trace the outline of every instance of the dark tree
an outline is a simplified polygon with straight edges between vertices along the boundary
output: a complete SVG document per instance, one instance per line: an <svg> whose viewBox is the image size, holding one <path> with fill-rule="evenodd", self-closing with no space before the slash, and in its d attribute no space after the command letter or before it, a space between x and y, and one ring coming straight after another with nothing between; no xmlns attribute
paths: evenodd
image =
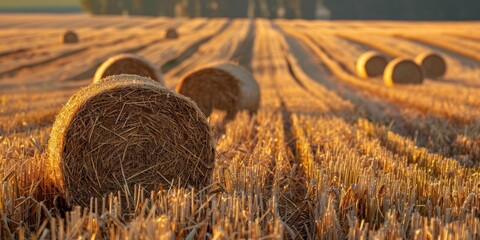
<svg viewBox="0 0 480 240"><path fill-rule="evenodd" d="M290 19L298 18L299 16L299 0L284 0L283 3L285 10L285 18Z"/></svg>
<svg viewBox="0 0 480 240"><path fill-rule="evenodd" d="M316 7L317 1L315 0L301 0L301 6L302 18L309 19L315 19L316 17Z"/></svg>
<svg viewBox="0 0 480 240"><path fill-rule="evenodd" d="M187 0L186 3L186 12L187 16L193 18L198 16L197 12L197 8L198 0Z"/></svg>
<svg viewBox="0 0 480 240"><path fill-rule="evenodd" d="M340 19L353 19L357 18L357 16L354 5L355 1L356 0L324 0L324 4L331 12L333 18Z"/></svg>
<svg viewBox="0 0 480 240"><path fill-rule="evenodd" d="M228 17L228 7L230 0L212 0L212 3L211 3L214 7L212 8L213 16L218 17Z"/></svg>
<svg viewBox="0 0 480 240"><path fill-rule="evenodd" d="M200 16L205 17L211 17L211 10L209 4L209 0L199 0Z"/></svg>
<svg viewBox="0 0 480 240"><path fill-rule="evenodd" d="M89 13L96 15L105 14L105 3L104 1L94 0L81 0L81 3L84 10Z"/></svg>
<svg viewBox="0 0 480 240"><path fill-rule="evenodd" d="M129 15L136 15L136 11L135 2L131 0L125 0L121 1L123 2L122 4L124 11L128 12Z"/></svg>
<svg viewBox="0 0 480 240"><path fill-rule="evenodd" d="M480 0L401 0L396 1L378 0L322 0L323 4L330 10L333 19L381 19L404 20L479 20ZM278 9L281 5L285 11L285 17L290 19L301 17L308 19L315 18L317 0L180 0L187 3L185 9L188 16L220 17L243 18L248 17L249 3L253 4L254 16L276 18ZM132 15L168 16L175 17L175 6L178 0L80 0L85 11L95 15L104 14L120 14L127 12Z"/></svg>
<svg viewBox="0 0 480 240"><path fill-rule="evenodd" d="M456 1L448 2L447 6L450 11L448 11L449 15L450 16L452 20L480 20L480 1L476 0L460 0Z"/></svg>
<svg viewBox="0 0 480 240"><path fill-rule="evenodd" d="M175 9L176 1L174 0L148 0L157 2L160 15L163 16L171 17L175 17Z"/></svg>
<svg viewBox="0 0 480 240"><path fill-rule="evenodd" d="M278 0L267 0L267 4L268 8L269 18L273 19L278 17L278 9L279 5Z"/></svg>
<svg viewBox="0 0 480 240"><path fill-rule="evenodd" d="M112 15L118 15L122 14L123 11L122 6L122 2L117 0L106 0L106 9L105 14Z"/></svg>
<svg viewBox="0 0 480 240"><path fill-rule="evenodd" d="M381 19L404 20L469 20L480 19L478 12L480 9L480 1L476 0L424 0L420 1L416 0L388 1L382 0L324 0L325 6L331 10L333 19Z"/></svg>
<svg viewBox="0 0 480 240"><path fill-rule="evenodd" d="M253 0L253 13L254 17L264 17L264 12L263 14L261 0Z"/></svg>
<svg viewBox="0 0 480 240"><path fill-rule="evenodd" d="M226 17L233 18L246 18L248 13L248 8L249 4L248 0L222 0L221 8L220 9L227 15L223 15Z"/></svg>

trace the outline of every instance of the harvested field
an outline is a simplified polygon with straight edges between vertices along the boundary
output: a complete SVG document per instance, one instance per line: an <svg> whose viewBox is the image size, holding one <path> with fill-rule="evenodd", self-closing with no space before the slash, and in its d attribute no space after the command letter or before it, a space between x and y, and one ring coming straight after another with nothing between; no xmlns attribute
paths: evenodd
<svg viewBox="0 0 480 240"><path fill-rule="evenodd" d="M480 43L477 35L469 34L480 29L480 22L386 22L220 19L179 19L136 17L102 17L10 14L0 16L0 194L0 238L65 239L91 238L200 239L380 239L393 238L416 239L478 239L480 232ZM129 177L102 175L107 179L81 179L100 185L104 184L125 190L104 195L95 187L83 189L81 199L67 199L49 174L55 169L50 169L48 144L56 116L73 95L92 82L96 69L109 58L119 54L134 54L146 59L162 72L166 86L173 91L187 73L215 62L234 62L251 72L261 91L260 105L256 114L250 115L248 111L237 113L233 119L222 120L228 113L214 110L208 120L212 126L216 149L215 168L205 170L207 180L197 188L182 188L181 183L152 189L155 181L141 174L132 152L127 153L128 161L121 169L110 161L111 169L127 172L131 178L143 178L128 185ZM422 84L386 86L381 75L364 79L358 76L356 61L364 52L375 51L391 60L399 57L413 59L420 53L435 52L445 60L447 72L441 77L425 77ZM129 125L128 116L142 115L136 109L113 111L108 104L102 104L104 114L112 111L127 118L117 120L115 116L108 117L118 130ZM131 125L155 125L150 134L168 134L168 124L151 121ZM128 149L128 142L119 130L115 138L108 134L112 146ZM64 44L60 41L67 28L78 34L78 44ZM74 153L83 156L108 154L104 144L98 144L102 149L91 146L92 152ZM152 112L149 98L141 95L142 111ZM84 130L78 139L87 139L93 134L79 124L76 129ZM173 131L179 139L187 138L192 129L182 129L187 132ZM166 38L167 29L176 29L177 38ZM188 154L190 146L179 150L175 146L168 148ZM94 126L97 119L89 116L83 118ZM142 144L130 147L143 154ZM140 154L138 161L142 164L149 164ZM80 203L88 207L84 209L68 203ZM121 102L114 100L111 106L122 106ZM176 129L192 126L175 124ZM138 137L132 129L128 137ZM181 116L194 118L188 111Z"/></svg>

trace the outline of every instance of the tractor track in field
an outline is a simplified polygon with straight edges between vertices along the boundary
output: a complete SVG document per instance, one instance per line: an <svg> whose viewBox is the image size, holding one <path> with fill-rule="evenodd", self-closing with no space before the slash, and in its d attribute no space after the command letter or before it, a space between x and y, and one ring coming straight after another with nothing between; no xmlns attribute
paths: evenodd
<svg viewBox="0 0 480 240"><path fill-rule="evenodd" d="M76 80L80 80L88 78L91 78L95 73L98 67L107 59L109 58L106 55L103 61L98 61L93 65L87 69L81 72L67 78L67 79L76 81ZM150 41L146 43L133 47L129 48L126 50L121 51L114 54L110 54L109 56L113 56L120 53L135 53L144 49L148 47L149 45L154 44L160 43L166 40L162 38L157 38L155 39Z"/></svg>
<svg viewBox="0 0 480 240"><path fill-rule="evenodd" d="M0 61L3 58L7 57L11 57L13 55L18 55L16 54L20 55L24 53L29 51L29 49L24 48L22 49L16 49L9 51L1 52L0 55Z"/></svg>
<svg viewBox="0 0 480 240"><path fill-rule="evenodd" d="M342 39L353 45L358 46L362 48L376 50L392 57L408 57L412 59L416 57L416 54L423 52L437 52L444 56L448 67L447 69L452 68L462 72L466 69L468 71L475 68L480 67L480 64L476 61L455 52L443 49L430 44L415 41L404 38L394 37L387 35L381 37L388 38L399 45L403 47L400 51L393 48L397 47L392 43L386 43L380 44L376 42L368 42L367 39L361 39L361 37L350 37L340 34ZM473 90L480 88L480 83L477 81L470 81L464 78L466 77L459 77L458 74L451 73L447 70L447 75L440 79L425 79L435 84L450 84L448 87L468 87ZM435 97L444 99L448 101L452 100L452 96L435 95ZM477 107L479 104L466 104L473 107ZM426 94L429 94L427 90ZM441 87L446 87L445 85Z"/></svg>
<svg viewBox="0 0 480 240"><path fill-rule="evenodd" d="M303 167L302 161L297 150L297 138L294 133L292 118L293 114L301 114L296 112L288 106L287 101L280 91L283 86L279 81L275 79L274 84L280 104L279 109L282 125L283 137L290 167L290 176L287 176L289 185L287 191L291 191L296 193L286 197L286 206L283 213L281 212L282 217L293 229L294 236L286 235L287 238L300 239L305 239L309 233L315 232L315 219L309 210L309 205L307 181L307 175ZM285 49L278 49L282 51L282 59L287 67L287 71L295 84L298 87L307 94L316 97L311 91L309 91L296 75L292 68L291 64L285 53ZM275 24L271 24L269 29L281 35Z"/></svg>
<svg viewBox="0 0 480 240"><path fill-rule="evenodd" d="M302 160L297 152L297 139L294 134L292 120L293 114L304 114L297 112L300 110L296 104L290 101L294 100L287 97L293 95L286 89L290 89L295 92L304 92L309 95L298 83L287 69L282 67L286 65L286 60L281 50L281 45L276 37L277 33L272 27L271 23L267 21L260 21L256 23L256 36L253 50L255 54L252 61L253 72L260 86L267 87L269 91L262 92L262 107L265 109L271 109L278 118L275 126L276 138L276 155L281 155L271 164L274 170L272 183L281 191L272 193L279 203L279 214L286 225L291 226L284 232L284 238L289 239L301 239L314 232L314 218L309 211L310 196L308 195L307 176L302 165ZM273 64L265 64L269 62Z"/></svg>
<svg viewBox="0 0 480 240"><path fill-rule="evenodd" d="M412 39L401 37L396 36L396 37L405 41L409 41L424 47L434 50L452 57L453 58L459 60L462 64L463 65L470 67L479 67L480 65L480 61L477 60L463 54L450 49L447 49L437 45L426 42L414 40Z"/></svg>
<svg viewBox="0 0 480 240"><path fill-rule="evenodd" d="M282 33L289 47L289 52L291 52L296 59L305 59L298 62L305 73L327 89L332 91L342 98L355 104L360 107L364 107L373 118L376 121L385 123L393 120L400 124L404 122L402 117L397 111L399 108L381 102L381 100L365 94L360 91L356 88L339 81L332 81L331 79L336 77L332 70L321 61L313 61L318 57L307 50L307 47L297 40L287 34L280 29L279 31ZM334 61L338 63L342 70L351 75L354 75L345 65L338 62L324 47L319 44L315 45L327 56ZM292 77L296 75L290 65L289 69L292 73ZM312 92L310 93L316 97L321 97ZM387 113L386 109L394 110ZM298 78L294 77L299 83L301 82ZM300 84L301 87L304 84Z"/></svg>
<svg viewBox="0 0 480 240"><path fill-rule="evenodd" d="M74 50L68 51L66 53L62 53L53 57L48 57L45 59L41 58L28 64L22 64L11 68L0 73L0 79L5 78L12 78L18 73L25 69L34 70L34 68L41 68L56 65L57 62L64 62L71 59L73 61L80 55L91 50L102 51L101 49L135 40L138 37L143 35L140 33L131 33L124 37L119 37L109 41L103 42L98 40L96 41L91 41L100 37L100 34L90 36L82 41L82 43L87 43L87 45ZM142 44L137 47L130 48L123 52L128 53L134 53L140 51L153 44L159 43L166 40L162 37L158 37L153 40L146 43ZM32 50L29 48L22 48L0 55L0 58L5 57L12 57L23 54ZM34 54L37 51L41 51L48 52L48 48L54 47L55 44L48 43L37 47L36 46ZM88 77L81 73L73 77L76 79L80 78L81 79ZM165 25L168 26L173 25L178 26L182 22L166 23ZM92 69L85 71L91 75ZM98 64L92 68L98 67ZM8 58L3 60L8 61ZM88 43L89 41L93 42Z"/></svg>
<svg viewBox="0 0 480 240"><path fill-rule="evenodd" d="M5 71L0 73L0 79L9 77L13 77L19 72L25 69L33 70L34 71L38 68L40 68L46 65L48 67L49 64L55 64L56 61L60 59L65 60L66 58L73 57L77 54L85 51L89 48L81 48L79 49L78 49L57 55L54 57L44 60L42 59L37 62L30 63L14 67Z"/></svg>
<svg viewBox="0 0 480 240"><path fill-rule="evenodd" d="M291 174L294 174L296 179L289 182L290 191L296 191L295 198L288 198L285 204L290 205L284 213L283 211L283 218L292 226L296 228L291 230L295 231L295 239L305 239L309 233L315 232L315 221L309 210L309 199L307 198L308 194L306 174L302 166L302 163L299 155L297 152L297 139L294 133L292 119L293 112L288 108L283 97L279 96L280 100L280 115L282 120L283 132L283 137L286 144L287 155L289 160Z"/></svg>
<svg viewBox="0 0 480 240"><path fill-rule="evenodd" d="M201 46L207 43L218 34L224 31L229 27L231 26L232 22L233 21L229 21L223 25L217 32L207 37L202 39L188 48L183 51L183 53L178 56L178 57L167 62L161 67L161 69L163 73L167 73L171 71L173 69L179 66L181 63L190 58L199 50Z"/></svg>
<svg viewBox="0 0 480 240"><path fill-rule="evenodd" d="M106 42L94 42L90 45L81 47L77 49L72 50L68 50L64 53L59 54L53 57L49 57L45 59L39 59L30 63L24 64L19 65L7 70L0 73L0 78L13 77L19 72L25 69L33 69L47 67L54 64L59 61L64 61L70 59L75 59L77 54L83 53L91 49L103 48L108 47L112 45L117 45L126 42L134 40L136 36L134 34L116 39ZM26 49L20 49L22 50L17 50L16 54L20 53L26 53L32 50ZM47 46L42 46L44 47L37 48L36 51L41 50L39 51L48 52L48 49L43 49ZM8 59L4 59L3 61L8 61Z"/></svg>
<svg viewBox="0 0 480 240"><path fill-rule="evenodd" d="M9 43L13 41L22 43L25 42L32 42L33 40L33 43L28 45L29 46L24 46L24 44L17 46L9 46L8 49L3 49L3 47L0 51L0 57L2 58L7 57L11 57L9 56L15 54L18 52L25 52L30 51L34 49L39 49L48 47L53 46L51 47L57 46L60 41L60 34L55 34L55 36L54 37L52 33L52 36L47 39L47 41L41 42L36 42L36 40L40 36L27 37L19 39L9 39L8 41Z"/></svg>
<svg viewBox="0 0 480 240"><path fill-rule="evenodd" d="M238 48L237 49L233 56L231 60L238 61L239 64L245 68L250 71L252 71L252 61L254 54L254 44L256 36L256 22L252 20L251 19L249 27L248 34L243 44Z"/></svg>
<svg viewBox="0 0 480 240"><path fill-rule="evenodd" d="M418 101L418 99L411 98L411 91L406 91L406 87L399 86L398 89L394 88L386 88L379 82L369 82L359 78L355 75L345 71L342 65L342 61L347 59L338 59L332 56L333 52L335 49L323 48L319 42L313 41L307 37L300 35L294 37L300 39L314 51L334 72L338 79L355 86L358 90L362 90L379 97L383 98L393 104L401 105L418 110L418 113L431 113L441 118L448 118L450 121L463 124L471 123L475 118L475 111L471 111L471 116L458 112L453 113L443 108L438 107L432 110L431 104L427 104L435 97L441 97L442 104L452 104L451 98L458 97L458 94L451 93L438 96L435 92L430 91L424 86L418 86L418 88L411 90L422 94L418 95L424 101ZM450 89L445 86L439 86L444 91ZM464 107L473 109L468 102Z"/></svg>
<svg viewBox="0 0 480 240"><path fill-rule="evenodd" d="M442 49L442 51L452 53L459 55L461 55L470 59L473 61L478 62L480 61L480 55L475 53L468 50L463 49L449 43L434 39L410 35L396 34L395 37L406 39L417 43L421 43L433 46L437 48L438 49Z"/></svg>
<svg viewBox="0 0 480 240"><path fill-rule="evenodd" d="M323 69L323 66L317 66L312 60L316 58L312 53L306 50L306 46L303 45L291 36L285 35L287 41L291 50L290 52L298 59L306 59L302 61L298 61L306 74L328 89L336 92L338 96L353 103L357 106L357 113L361 109L366 112L365 116L369 120L375 123L379 123L387 127L395 133L408 139L415 139L419 147L426 147L433 153L437 153L449 157L454 156L446 152L451 152L456 149L449 149L448 151L438 150L428 146L430 136L429 132L423 132L422 129L430 123L435 122L443 125L449 130L444 132L444 138L453 140L460 136L460 132L457 133L450 131L456 127L444 119L429 115L424 118L419 118L415 117L415 120L405 118L400 111L402 105L383 101L382 99L365 92L359 91L355 88L339 81L329 80L336 77ZM345 119L348 122L352 122L351 120Z"/></svg>

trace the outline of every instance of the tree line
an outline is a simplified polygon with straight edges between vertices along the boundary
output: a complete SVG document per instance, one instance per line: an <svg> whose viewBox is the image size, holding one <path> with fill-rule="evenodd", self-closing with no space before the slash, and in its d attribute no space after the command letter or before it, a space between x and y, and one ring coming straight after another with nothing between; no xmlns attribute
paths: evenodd
<svg viewBox="0 0 480 240"><path fill-rule="evenodd" d="M290 19L295 18L316 19L318 7L323 6L330 10L332 19L381 19L404 20L465 20L480 19L480 0L399 0L395 1L381 0L81 0L84 9L92 14L99 15L107 14L114 15L126 14L131 15L163 16L172 17L178 16L191 17L219 17L240 18L253 17L276 18L281 17Z"/></svg>
<svg viewBox="0 0 480 240"><path fill-rule="evenodd" d="M283 13L281 17L290 18L301 18L314 19L318 0L81 0L82 5L84 10L95 15L117 15L124 14L133 15L164 16L173 17L178 15L189 17L222 17L237 18L256 17L275 18L279 17L279 11Z"/></svg>
<svg viewBox="0 0 480 240"><path fill-rule="evenodd" d="M402 20L469 20L480 19L480 0L399 0L395 1L383 0L324 0L324 5L330 9L333 18L340 19L379 19Z"/></svg>

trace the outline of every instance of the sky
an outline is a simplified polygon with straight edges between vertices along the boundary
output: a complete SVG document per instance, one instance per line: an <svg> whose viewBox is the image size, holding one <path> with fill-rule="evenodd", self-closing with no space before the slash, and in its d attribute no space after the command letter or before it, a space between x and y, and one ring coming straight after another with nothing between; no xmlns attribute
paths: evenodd
<svg viewBox="0 0 480 240"><path fill-rule="evenodd" d="M0 8L6 9L13 8L49 8L56 7L60 8L65 7L73 7L80 6L79 1L80 0L0 0Z"/></svg>

